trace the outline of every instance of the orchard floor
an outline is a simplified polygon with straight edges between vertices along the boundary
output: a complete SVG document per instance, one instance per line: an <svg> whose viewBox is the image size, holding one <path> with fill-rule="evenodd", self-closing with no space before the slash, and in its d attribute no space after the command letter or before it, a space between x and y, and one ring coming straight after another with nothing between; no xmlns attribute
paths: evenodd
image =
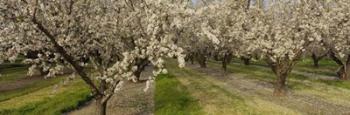
<svg viewBox="0 0 350 115"><path fill-rule="evenodd" d="M154 106L154 90L155 88L153 84L152 84L148 90L144 90L146 86L146 82L140 83L134 83L130 81L131 82L125 82L123 86L120 91L119 91L112 97L108 103L107 107L107 111L108 115L148 115L153 114ZM68 113L66 114L71 115L95 115L96 113L96 109L95 101L93 100L86 105L81 107L81 108ZM144 73L143 71L141 79L142 80L148 79L146 78L151 75L151 69L149 66Z"/></svg>
<svg viewBox="0 0 350 115"><path fill-rule="evenodd" d="M268 69L260 67L243 67L246 65L232 64L228 67L229 71L225 72L221 69L219 64L215 63L209 63L209 67L204 69L199 67L196 65L187 65L187 67L183 69L171 69L170 73L175 75L179 81L186 86L191 93L198 101L203 109L204 113L210 114L223 114L227 115L234 114L245 114L249 115L253 114L266 115L301 115L305 114L322 115L345 115L350 114L350 90L348 89L330 85L317 81L318 78L309 78L310 76L303 78L289 78L289 94L285 97L278 97L272 96L273 89L272 80L273 74L270 74ZM174 64L170 64L171 68L176 68ZM293 72L299 74L301 72ZM245 71L241 71L243 68Z"/></svg>
<svg viewBox="0 0 350 115"><path fill-rule="evenodd" d="M278 97L272 96L274 76L269 68L259 63L254 63L248 66L235 62L228 65L227 71L223 71L219 62L210 61L207 68L201 68L196 64L187 64L185 68L178 68L176 62L170 59L166 66L168 67L169 75L160 75L154 85L153 83L148 91L143 91L147 83L136 83L126 82L124 87L109 101L107 111L108 115L150 115L154 114L159 115L350 115L350 81L337 81L335 77L331 73L335 67L319 68L312 68L308 66L299 66L293 71L288 80L288 86L289 92L287 97ZM18 76L17 80L8 79L5 75L4 80L0 80L0 114L12 114L16 115L27 114L60 114L77 115L95 115L95 106L93 100L83 105L77 103L88 100L89 96L89 91L85 85L79 80L73 80L67 85L55 90L58 84L62 84L62 78L58 78L46 80L35 78L29 79L20 76L26 73L20 70L18 74L8 74L14 76ZM151 75L150 67L142 76L145 78ZM64 112L73 108L78 108L69 112ZM32 85L40 83L38 86Z"/></svg>

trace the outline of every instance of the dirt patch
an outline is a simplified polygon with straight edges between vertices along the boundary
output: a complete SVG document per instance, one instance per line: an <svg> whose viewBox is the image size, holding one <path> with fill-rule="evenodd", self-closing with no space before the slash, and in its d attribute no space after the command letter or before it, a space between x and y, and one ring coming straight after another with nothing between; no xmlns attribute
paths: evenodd
<svg viewBox="0 0 350 115"><path fill-rule="evenodd" d="M0 84L0 92L2 92L18 89L23 88L36 82L42 80L44 80L44 77L24 77L26 78L19 79L15 81L9 82L4 83Z"/></svg>
<svg viewBox="0 0 350 115"><path fill-rule="evenodd" d="M146 87L146 83L141 83L125 82L123 88L110 99L107 106L107 114L110 115L152 115L154 112L154 92L155 88L153 84L149 88L145 93L144 88ZM96 111L96 107L94 101L93 99L93 101L77 110L67 113L69 115L95 115ZM151 75L151 67L147 67L145 73L144 71L141 75L141 80L143 79L147 79L147 77Z"/></svg>

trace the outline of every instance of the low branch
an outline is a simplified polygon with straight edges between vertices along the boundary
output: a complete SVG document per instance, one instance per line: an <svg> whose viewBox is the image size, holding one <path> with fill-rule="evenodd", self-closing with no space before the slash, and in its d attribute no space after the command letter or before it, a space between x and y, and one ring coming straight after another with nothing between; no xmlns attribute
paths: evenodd
<svg viewBox="0 0 350 115"><path fill-rule="evenodd" d="M35 24L38 29L46 35L54 46L55 50L62 55L65 60L71 64L76 71L85 82L86 83L94 90L95 90L98 95L103 95L103 93L99 91L99 90L93 82L84 71L84 68L81 66L76 62L75 62L73 57L67 54L67 53L63 47L59 45L55 39L55 35L54 37L36 18L36 13L37 9L34 9L33 16L31 21Z"/></svg>

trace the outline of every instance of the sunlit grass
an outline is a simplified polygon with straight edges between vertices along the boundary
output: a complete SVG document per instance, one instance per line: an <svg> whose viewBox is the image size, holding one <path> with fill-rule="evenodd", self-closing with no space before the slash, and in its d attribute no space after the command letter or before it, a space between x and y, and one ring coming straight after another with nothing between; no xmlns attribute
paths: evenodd
<svg viewBox="0 0 350 115"><path fill-rule="evenodd" d="M6 101L0 102L0 114L13 115L24 115L22 114L29 115L54 115L52 114L60 115L64 111L69 110L78 106L80 102L87 100L90 96L89 97L90 90L84 84L81 80L76 80L71 83L67 85L63 85L55 90L54 86L47 87L30 93L28 94L12 98Z"/></svg>
<svg viewBox="0 0 350 115"><path fill-rule="evenodd" d="M261 99L261 98L244 95L240 94L235 88L228 88L231 86L226 83L218 80L214 78L193 70L187 68L181 69L177 68L172 62L169 62L170 73L176 74L176 78L180 80L182 84L184 84L195 98L198 99L201 106L205 114L210 115L214 114L227 115L231 114L234 115L256 115L254 114L265 115L278 114L291 115L298 114L298 113L290 109L274 103L267 101Z"/></svg>
<svg viewBox="0 0 350 115"><path fill-rule="evenodd" d="M174 76L166 74L164 74L158 76L156 82L155 104L155 114L158 115L201 115L201 109L198 104L198 101L193 98L187 90Z"/></svg>

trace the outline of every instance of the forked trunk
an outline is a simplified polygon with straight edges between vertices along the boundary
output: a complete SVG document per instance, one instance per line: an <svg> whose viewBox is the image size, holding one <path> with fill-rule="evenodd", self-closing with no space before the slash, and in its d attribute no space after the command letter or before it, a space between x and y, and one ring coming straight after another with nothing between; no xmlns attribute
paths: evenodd
<svg viewBox="0 0 350 115"><path fill-rule="evenodd" d="M273 62L268 62L271 68L275 74L277 78L274 85L274 90L273 95L276 96L286 96L287 94L287 78L292 69L294 62L287 59L286 60L275 63Z"/></svg>

